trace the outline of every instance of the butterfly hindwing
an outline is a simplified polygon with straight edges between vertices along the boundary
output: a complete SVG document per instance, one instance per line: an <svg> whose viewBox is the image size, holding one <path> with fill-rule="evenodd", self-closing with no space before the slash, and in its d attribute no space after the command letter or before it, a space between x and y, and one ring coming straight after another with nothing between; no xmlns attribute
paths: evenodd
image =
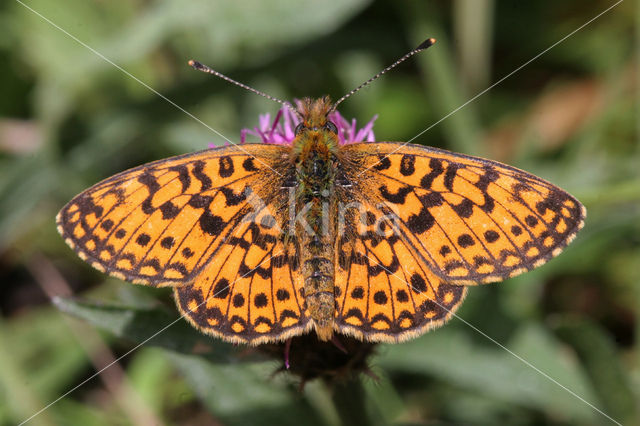
<svg viewBox="0 0 640 426"><path fill-rule="evenodd" d="M271 215L268 206L262 211L256 212L255 220L245 221L237 226L211 261L192 282L174 288L176 302L184 316L197 328L203 332L221 337L231 342L257 344L284 339L288 337L301 334L311 325L304 311L304 304L301 291L303 284L299 269L298 250L294 243L285 244L279 237L277 227L270 226L272 221L263 219Z"/></svg>
<svg viewBox="0 0 640 426"><path fill-rule="evenodd" d="M404 240L397 229L391 212L362 200L358 205L360 210L346 213L344 231L336 246L336 331L370 341L398 342L409 339L441 325L449 319L462 302L466 294L466 287L448 283L433 273L409 241Z"/></svg>
<svg viewBox="0 0 640 426"><path fill-rule="evenodd" d="M574 237L583 224L585 209L575 198L559 188L531 174L497 162L428 147L390 142L352 144L345 147L345 155L358 165L351 173L350 180L358 184L358 192L370 194L369 198L384 204L399 217L401 235L416 248L416 252L436 275L452 283L465 284L498 281L537 267L558 254Z"/></svg>

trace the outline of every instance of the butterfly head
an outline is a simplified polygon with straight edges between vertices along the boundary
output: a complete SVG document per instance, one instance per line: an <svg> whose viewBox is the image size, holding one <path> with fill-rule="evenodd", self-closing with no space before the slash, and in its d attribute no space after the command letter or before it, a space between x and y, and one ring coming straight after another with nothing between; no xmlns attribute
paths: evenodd
<svg viewBox="0 0 640 426"><path fill-rule="evenodd" d="M336 125L328 119L328 115L333 111L333 104L328 96L317 99L305 98L298 103L297 111L301 119L295 130L296 137L307 131L318 132L323 132L327 131L337 136L338 130Z"/></svg>

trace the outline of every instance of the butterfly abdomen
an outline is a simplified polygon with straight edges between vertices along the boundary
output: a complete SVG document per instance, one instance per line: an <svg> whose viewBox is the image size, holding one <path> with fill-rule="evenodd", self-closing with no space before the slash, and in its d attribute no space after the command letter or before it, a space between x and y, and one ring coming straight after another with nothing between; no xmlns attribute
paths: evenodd
<svg viewBox="0 0 640 426"><path fill-rule="evenodd" d="M334 281L334 269L332 259L329 257L332 250L330 245L324 243L320 240L312 237L306 243L303 247L302 266L302 270L304 278L304 297L309 315L314 321L316 326L316 331L320 340L330 340L333 330L333 321L335 310Z"/></svg>
<svg viewBox="0 0 640 426"><path fill-rule="evenodd" d="M330 216L335 202L332 189L335 179L334 159L332 151L327 145L324 132L313 132L303 144L297 163L298 196L296 202L296 212L299 218L295 228L302 248L301 261L304 284L304 298L309 316L314 320L317 335L322 340L328 340L332 337L335 308L334 283L335 278L333 261L334 255L335 228L334 222Z"/></svg>

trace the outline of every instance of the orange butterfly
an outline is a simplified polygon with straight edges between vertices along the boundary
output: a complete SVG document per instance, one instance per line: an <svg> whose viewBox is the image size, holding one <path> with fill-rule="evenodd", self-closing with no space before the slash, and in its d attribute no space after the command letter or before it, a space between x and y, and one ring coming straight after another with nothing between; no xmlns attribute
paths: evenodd
<svg viewBox="0 0 640 426"><path fill-rule="evenodd" d="M249 144L221 147L153 162L112 176L76 196L57 214L58 231L79 256L101 271L138 284L173 287L177 306L196 329L229 341L255 344L278 341L314 330L320 340L330 340L335 332L374 342L397 342L412 338L444 323L461 304L469 285L498 281L535 268L560 253L582 227L586 210L577 200L563 190L531 174L497 162L433 148L396 142L340 143L341 130L329 117L344 99L408 57L432 45L431 39L332 105L328 98L302 100L294 112L300 119L291 144ZM239 84L194 61L191 65Z"/></svg>

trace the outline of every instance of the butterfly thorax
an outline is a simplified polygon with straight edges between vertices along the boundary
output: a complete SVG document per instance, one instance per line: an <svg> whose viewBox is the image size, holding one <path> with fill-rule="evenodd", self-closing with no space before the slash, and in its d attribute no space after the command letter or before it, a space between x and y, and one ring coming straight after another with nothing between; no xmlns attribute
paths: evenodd
<svg viewBox="0 0 640 426"><path fill-rule="evenodd" d="M336 235L335 222L331 216L335 210L336 198L333 190L336 176L338 138L327 118L327 113L331 105L327 97L316 101L304 100L299 111L303 117L303 121L293 145L296 170L296 225L295 232L302 249L301 259L304 282L304 298L309 315L314 320L318 337L322 340L329 340L333 332L333 322L335 311L334 282L334 243Z"/></svg>

